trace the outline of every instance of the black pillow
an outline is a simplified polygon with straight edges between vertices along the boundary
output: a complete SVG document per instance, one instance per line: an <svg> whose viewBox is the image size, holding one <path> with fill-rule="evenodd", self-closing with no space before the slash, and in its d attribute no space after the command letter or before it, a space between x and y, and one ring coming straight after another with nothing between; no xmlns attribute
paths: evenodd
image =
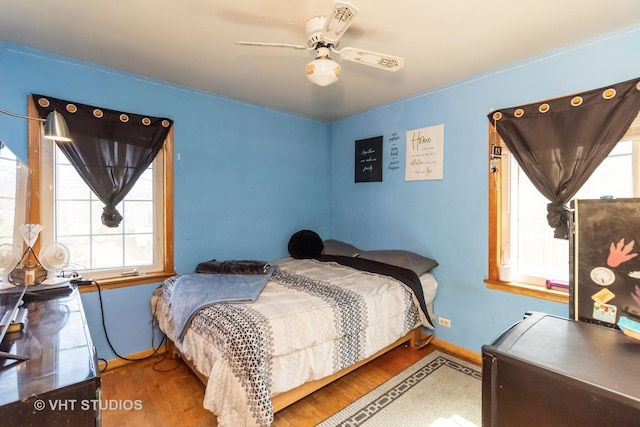
<svg viewBox="0 0 640 427"><path fill-rule="evenodd" d="M292 235L288 244L288 251L293 258L300 259L306 259L319 257L324 249L324 245L322 240L318 234L311 230L300 230Z"/></svg>

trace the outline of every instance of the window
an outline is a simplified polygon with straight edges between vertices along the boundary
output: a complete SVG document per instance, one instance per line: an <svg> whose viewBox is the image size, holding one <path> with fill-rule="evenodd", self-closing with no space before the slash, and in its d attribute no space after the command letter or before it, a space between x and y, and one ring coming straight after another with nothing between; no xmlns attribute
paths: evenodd
<svg viewBox="0 0 640 427"><path fill-rule="evenodd" d="M0 189L0 211L9 215L0 216L0 244L13 244L15 225L16 191L16 157L8 148L4 148L4 144L0 140L0 182L4 183ZM6 183L10 185L4 185Z"/></svg>
<svg viewBox="0 0 640 427"><path fill-rule="evenodd" d="M44 228L38 240L40 244L56 241L68 247L70 254L70 267L83 276L107 284L147 283L156 281L173 274L173 259L172 158L173 132L168 134L162 150L117 208L124 218L119 227L110 229L102 224L100 219L103 204L93 193L53 142L41 137L42 123L29 124L29 164L34 173L33 186L39 186L38 191L32 191L32 222L42 224ZM29 115L37 116L33 102L29 96Z"/></svg>
<svg viewBox="0 0 640 427"><path fill-rule="evenodd" d="M545 213L548 200L539 193L512 157L494 129L490 125L490 145L502 145L502 157L498 160L492 160L491 166L498 170L489 174L489 276L487 283L491 287L533 296L540 296L565 303L568 299L560 292L544 292L546 279L569 281L569 241L553 238L553 229L548 226ZM640 197L640 113L627 133L574 197L576 199L588 199L612 196L617 198Z"/></svg>

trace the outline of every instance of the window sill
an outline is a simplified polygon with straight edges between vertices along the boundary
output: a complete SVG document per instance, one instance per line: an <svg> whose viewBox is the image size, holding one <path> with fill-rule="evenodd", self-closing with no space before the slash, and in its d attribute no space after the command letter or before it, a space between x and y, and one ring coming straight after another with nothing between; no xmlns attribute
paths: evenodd
<svg viewBox="0 0 640 427"><path fill-rule="evenodd" d="M486 279L485 281L487 288L500 291L526 296L543 299L556 302L568 304L569 302L569 296L568 291L564 291L544 288L537 286L514 282L506 282Z"/></svg>
<svg viewBox="0 0 640 427"><path fill-rule="evenodd" d="M157 283L162 282L167 278L175 275L175 273L167 272L160 272L156 273L149 273L136 276L118 277L114 278L102 279L98 281L101 290L113 289L151 283ZM81 293L90 292L94 292L98 290L98 286L94 283L90 285L79 286L78 288Z"/></svg>

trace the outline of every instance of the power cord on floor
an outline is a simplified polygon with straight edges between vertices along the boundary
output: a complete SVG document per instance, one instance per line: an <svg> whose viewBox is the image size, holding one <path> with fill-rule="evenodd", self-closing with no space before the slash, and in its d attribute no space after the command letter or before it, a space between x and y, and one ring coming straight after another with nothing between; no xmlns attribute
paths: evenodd
<svg viewBox="0 0 640 427"><path fill-rule="evenodd" d="M152 315L151 334L151 345L153 352L146 356L138 358L132 358L123 356L118 353L111 342L107 329L104 310L104 305L102 297L102 292L100 284L94 280L89 280L87 284L95 284L98 290L98 292L102 325L106 340L112 352L120 359L127 361L141 361L149 359L157 355L163 344L167 345L166 339L166 335L162 333L162 339L156 348L154 345L155 332L154 330L156 314L158 302L156 301ZM178 368L180 364L176 359L176 364L173 368L162 370L156 367L167 358L167 351L166 347L161 359L153 364L153 369L159 372L169 372ZM103 358L98 359L104 363L104 368L101 373L105 372L108 368L108 364L107 360Z"/></svg>
<svg viewBox="0 0 640 427"><path fill-rule="evenodd" d="M100 371L101 374L105 372L108 368L108 361L106 359L102 358L98 358L96 359L104 364L104 368L101 370Z"/></svg>

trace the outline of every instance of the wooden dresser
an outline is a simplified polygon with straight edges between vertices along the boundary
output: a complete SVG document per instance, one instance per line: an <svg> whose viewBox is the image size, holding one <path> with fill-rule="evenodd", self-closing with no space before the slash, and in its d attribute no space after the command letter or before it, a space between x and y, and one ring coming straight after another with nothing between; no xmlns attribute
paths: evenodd
<svg viewBox="0 0 640 427"><path fill-rule="evenodd" d="M15 354L29 356L29 360L16 363L10 360L0 360L0 419L3 426L56 426L60 425L87 426L100 426L100 380L95 349L92 342L78 290L74 287L67 292L54 294L49 292L30 293L25 296L25 306L29 309L28 322L23 332L5 336L0 349Z"/></svg>

